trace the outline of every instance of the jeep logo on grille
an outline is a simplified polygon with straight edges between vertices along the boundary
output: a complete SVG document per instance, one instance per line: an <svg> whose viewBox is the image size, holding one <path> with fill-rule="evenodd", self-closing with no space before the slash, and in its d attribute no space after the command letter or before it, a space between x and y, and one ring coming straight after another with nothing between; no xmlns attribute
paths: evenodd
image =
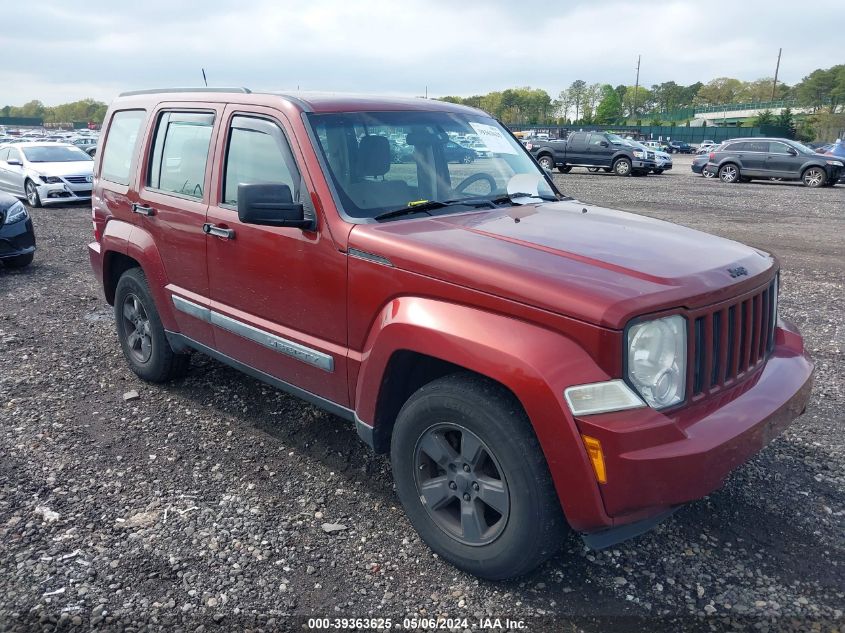
<svg viewBox="0 0 845 633"><path fill-rule="evenodd" d="M740 276L746 276L748 273L747 269L741 266L736 266L738 267L728 268L727 270L732 278L736 278Z"/></svg>

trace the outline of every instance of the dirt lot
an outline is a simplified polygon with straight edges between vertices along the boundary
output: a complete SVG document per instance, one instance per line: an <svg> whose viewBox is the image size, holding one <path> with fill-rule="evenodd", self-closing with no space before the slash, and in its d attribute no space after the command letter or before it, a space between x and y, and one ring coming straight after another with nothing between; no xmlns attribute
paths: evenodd
<svg viewBox="0 0 845 633"><path fill-rule="evenodd" d="M0 630L67 629L187 630L300 629L308 616L402 618L415 615L467 617L472 631L479 616L525 618L526 630L810 630L845 630L845 519L843 332L845 261L845 186L817 191L782 183L725 185L690 174L687 157L678 157L675 172L644 178L621 178L578 170L555 178L564 191L586 202L618 207L692 226L778 252L783 264L782 315L800 325L817 366L816 388L807 414L710 497L686 507L651 534L599 554L585 549L578 535L568 537L564 551L531 576L507 583L481 582L439 561L417 538L397 504L387 459L370 455L350 425L199 355L186 381L162 387L141 383L126 367L115 339L113 319L90 273L85 246L92 234L89 209L69 207L33 211L40 249L30 270L0 270ZM341 523L346 529L328 534L323 523ZM141 397L124 401L131 389Z"/></svg>

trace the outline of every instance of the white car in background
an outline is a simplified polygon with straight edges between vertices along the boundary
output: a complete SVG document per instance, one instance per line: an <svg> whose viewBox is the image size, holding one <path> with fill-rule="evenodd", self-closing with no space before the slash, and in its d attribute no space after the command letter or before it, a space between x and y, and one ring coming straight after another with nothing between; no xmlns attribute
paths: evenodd
<svg viewBox="0 0 845 633"><path fill-rule="evenodd" d="M90 202L92 190L94 159L84 151L70 144L51 142L22 142L12 145L0 145L0 189L20 198L25 198L32 207L65 202Z"/></svg>

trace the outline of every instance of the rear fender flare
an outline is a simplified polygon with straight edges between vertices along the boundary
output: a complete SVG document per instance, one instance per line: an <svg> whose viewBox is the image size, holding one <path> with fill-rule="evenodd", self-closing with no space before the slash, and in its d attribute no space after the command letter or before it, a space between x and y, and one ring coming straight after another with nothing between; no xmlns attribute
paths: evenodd
<svg viewBox="0 0 845 633"><path fill-rule="evenodd" d="M138 262L145 275L158 312L165 329L178 332L178 326L165 287L168 282L161 257L152 237L149 232L142 228L122 221L113 219L107 223L102 238L103 266L104 280L110 279L110 253L122 253Z"/></svg>

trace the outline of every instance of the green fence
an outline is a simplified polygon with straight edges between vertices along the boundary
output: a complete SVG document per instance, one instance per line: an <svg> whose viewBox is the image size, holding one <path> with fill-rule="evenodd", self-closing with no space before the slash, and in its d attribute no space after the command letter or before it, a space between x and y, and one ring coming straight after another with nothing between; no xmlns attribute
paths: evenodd
<svg viewBox="0 0 845 633"><path fill-rule="evenodd" d="M0 117L0 125L5 126L39 127L43 126L43 118L39 117Z"/></svg>
<svg viewBox="0 0 845 633"><path fill-rule="evenodd" d="M733 138L763 136L783 138L791 138L789 129L777 126L745 127L729 127L641 126L544 126L514 125L509 127L513 131L532 130L539 133L546 133L562 138L574 131L602 131L615 133L621 136L631 136L643 140L674 140L692 143L699 143L705 140L720 142Z"/></svg>

